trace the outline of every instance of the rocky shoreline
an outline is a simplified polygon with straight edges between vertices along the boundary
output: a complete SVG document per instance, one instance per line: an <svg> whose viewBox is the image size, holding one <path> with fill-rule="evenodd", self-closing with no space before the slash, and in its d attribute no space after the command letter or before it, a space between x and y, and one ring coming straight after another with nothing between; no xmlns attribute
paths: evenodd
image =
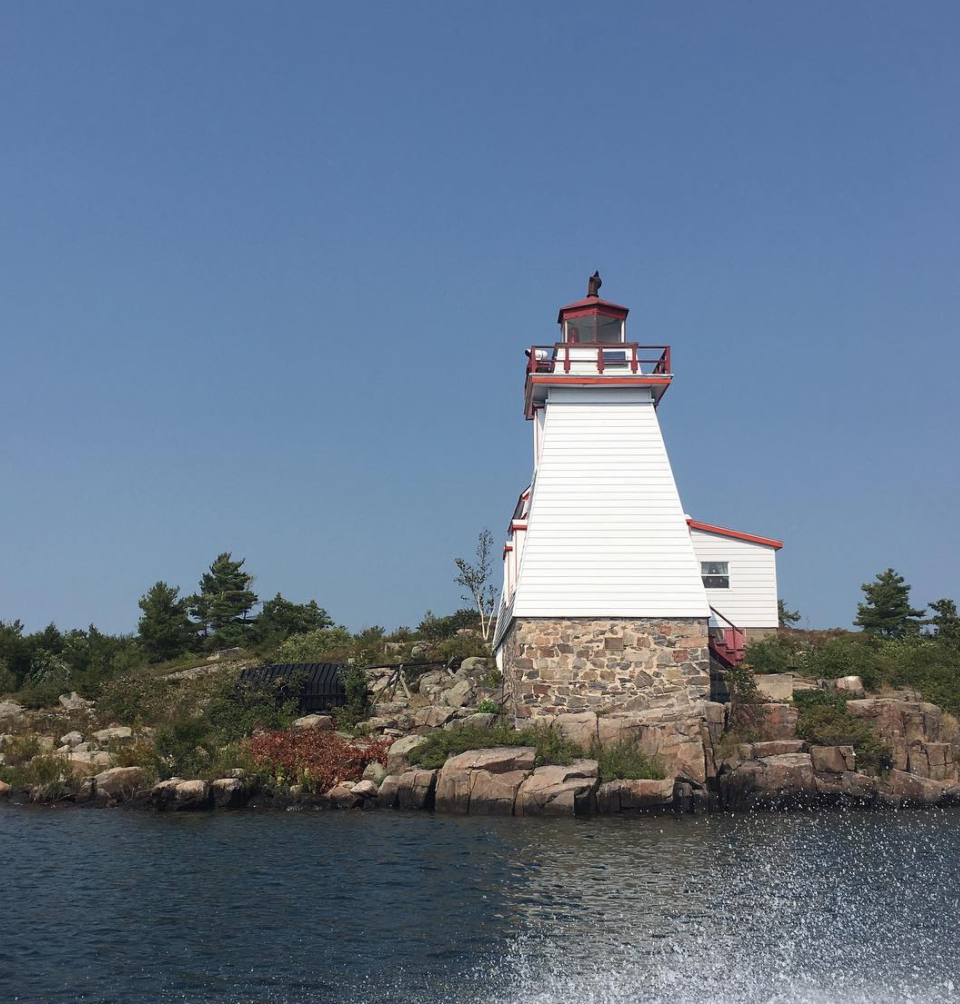
<svg viewBox="0 0 960 1004"><path fill-rule="evenodd" d="M569 751L562 762L538 763L538 750L531 745L499 745L504 718L484 710L490 698L484 661L468 659L458 671L426 673L402 694L386 694L382 679L371 678L372 714L351 733L338 733L330 715L309 715L295 721L286 736L332 737L366 753L356 770L338 773L332 786L274 781L242 767L226 770L225 776L157 778L125 753L153 742L153 728L117 725L96 729L92 703L68 694L43 721L74 723L61 737L24 731L36 725L18 705L0 702L0 760L27 737L37 755L60 764L70 783L14 789L0 780L0 804L138 808L159 811L255 810L415 810L464 815L535 816L648 815L790 809L838 805L880 809L960 805L960 726L953 716L909 693L866 697L858 678L818 683L823 691L844 691L845 713L868 726L889 754L884 769L859 762L853 745L817 745L798 736L795 694L819 685L787 676L761 678L760 696L745 708L706 700L683 706L559 714L539 720ZM482 748L461 750L426 767L419 761L430 736L466 727L487 739ZM663 776L613 776L600 762L610 747L641 751ZM5 732L3 723L19 722L20 734ZM512 732L505 737L515 743L524 737Z"/></svg>

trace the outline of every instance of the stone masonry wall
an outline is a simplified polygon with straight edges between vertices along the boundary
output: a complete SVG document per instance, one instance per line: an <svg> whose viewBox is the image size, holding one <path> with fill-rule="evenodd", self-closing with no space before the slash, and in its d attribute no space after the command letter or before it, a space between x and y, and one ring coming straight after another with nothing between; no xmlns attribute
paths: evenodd
<svg viewBox="0 0 960 1004"><path fill-rule="evenodd" d="M615 618L517 618L502 644L505 689L517 719L579 711L638 711L653 708L685 708L698 701L709 700L710 688L707 619Z"/></svg>

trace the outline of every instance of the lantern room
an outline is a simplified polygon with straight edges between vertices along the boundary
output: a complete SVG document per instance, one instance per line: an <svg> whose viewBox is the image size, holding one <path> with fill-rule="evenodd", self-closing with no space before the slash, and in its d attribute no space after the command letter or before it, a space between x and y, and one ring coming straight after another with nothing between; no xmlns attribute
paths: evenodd
<svg viewBox="0 0 960 1004"><path fill-rule="evenodd" d="M524 407L526 418L532 419L535 411L543 406L552 388L576 386L603 385L609 388L646 388L652 401L657 404L672 380L670 347L662 345L645 345L627 341L625 328L628 308L602 299L598 296L601 282L598 272L589 279L587 297L561 307L558 316L560 340L552 344L531 346L526 352L528 360L525 384Z"/></svg>
<svg viewBox="0 0 960 1004"><path fill-rule="evenodd" d="M560 308L558 319L561 329L561 341L570 344L619 344L625 342L625 322L629 309L603 300L596 296L588 296L587 298Z"/></svg>

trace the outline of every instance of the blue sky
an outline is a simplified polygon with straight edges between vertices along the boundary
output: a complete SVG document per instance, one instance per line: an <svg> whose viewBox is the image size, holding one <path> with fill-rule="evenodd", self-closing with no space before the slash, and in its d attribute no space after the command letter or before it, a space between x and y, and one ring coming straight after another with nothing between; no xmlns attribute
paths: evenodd
<svg viewBox="0 0 960 1004"><path fill-rule="evenodd" d="M452 558L469 553L481 526L500 534L531 469L530 428L521 415L523 347L553 339L557 306L583 295L587 275L599 267L607 296L631 307L630 337L673 346L676 381L659 412L685 508L697 518L786 539L779 563L781 594L815 627L851 623L862 582L891 564L909 579L915 602L960 595L958 400L960 289L960 12L954 3L645 4L119 2L4 4L0 22L0 619L133 631L139 596L158 578L191 590L218 551L245 556L260 594L317 600L348 626L415 624L425 611L459 606Z"/></svg>

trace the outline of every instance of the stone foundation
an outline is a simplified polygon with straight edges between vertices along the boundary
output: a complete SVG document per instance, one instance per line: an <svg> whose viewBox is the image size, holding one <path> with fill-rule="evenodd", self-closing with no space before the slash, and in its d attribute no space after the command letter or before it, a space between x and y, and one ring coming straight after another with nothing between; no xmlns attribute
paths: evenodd
<svg viewBox="0 0 960 1004"><path fill-rule="evenodd" d="M507 696L518 719L582 711L639 711L657 708L689 708L691 704L710 699L710 682L707 620L700 618L669 619L655 618L516 618L502 644L504 682Z"/></svg>

